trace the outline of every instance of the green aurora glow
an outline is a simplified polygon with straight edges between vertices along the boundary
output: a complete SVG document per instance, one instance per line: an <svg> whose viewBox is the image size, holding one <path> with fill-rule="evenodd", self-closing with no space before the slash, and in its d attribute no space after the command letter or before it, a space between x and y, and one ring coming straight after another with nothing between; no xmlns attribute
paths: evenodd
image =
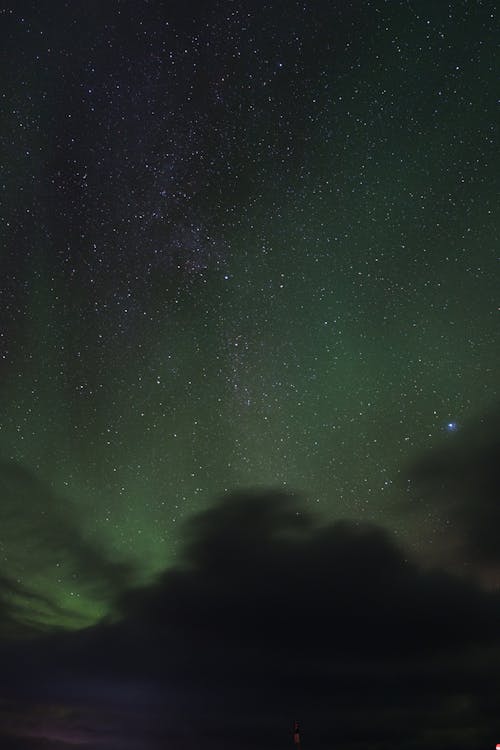
<svg viewBox="0 0 500 750"><path fill-rule="evenodd" d="M498 154L492 136L496 73L489 60L494 45L486 8L451 20L427 3L433 36L423 18L397 3L384 8L384 18L366 19L361 12L336 25L333 10L320 19L313 14L298 45L286 29L301 28L295 9L287 20L249 18L254 42L236 31L237 64L222 21L212 27L212 48L192 47L189 57L182 54L189 32L181 30L167 40L178 57L177 68L165 74L167 55L160 32L127 47L124 30L109 28L91 44L95 25L81 17L78 38L59 29L56 41L37 12L30 20L32 30L42 26L49 38L43 45L13 24L9 40L4 126L9 133L19 119L25 125L8 145L7 247L4 257L0 410L3 496L0 553L21 621L70 628L91 624L109 613L122 586L149 580L175 559L182 540L182 521L235 487L286 487L303 494L305 503L324 518L370 518L404 536L418 554L439 534L447 520L425 504L410 516L406 469L421 452L452 438L445 425L477 419L496 397L495 243L498 238ZM66 67L51 61L45 48L70 49ZM207 79L186 103L185 92L201 67ZM123 55L107 60L105 38L108 32ZM22 80L16 72L20 54L26 60ZM402 52L395 54L393 40L400 35ZM373 24L370 38L361 34L367 23Z"/></svg>

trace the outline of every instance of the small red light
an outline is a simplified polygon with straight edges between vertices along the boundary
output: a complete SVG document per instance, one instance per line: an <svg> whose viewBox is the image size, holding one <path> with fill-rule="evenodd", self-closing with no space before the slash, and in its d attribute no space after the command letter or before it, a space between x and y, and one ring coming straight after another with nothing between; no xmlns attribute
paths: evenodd
<svg viewBox="0 0 500 750"><path fill-rule="evenodd" d="M496 746L496 750L500 750L500 743L497 743Z"/></svg>

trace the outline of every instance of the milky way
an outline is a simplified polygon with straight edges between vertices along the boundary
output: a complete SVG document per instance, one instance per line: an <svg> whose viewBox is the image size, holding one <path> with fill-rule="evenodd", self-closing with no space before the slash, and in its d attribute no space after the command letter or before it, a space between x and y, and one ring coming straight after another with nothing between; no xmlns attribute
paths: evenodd
<svg viewBox="0 0 500 750"><path fill-rule="evenodd" d="M241 2L206 3L96 3L7 5L3 11L2 224L0 446L7 500L0 541L6 575L16 586L21 607L24 587L50 599L37 608L36 620L74 626L97 621L122 583L122 571L133 569L136 581L146 581L177 558L184 520L234 489L262 486L298 491L308 509L328 521L341 517L377 521L422 554L451 519L423 498L415 502L407 470L421 453L460 437L462 425L480 418L496 397L496 244L498 240L498 164L494 6L488 3ZM68 529L67 541L62 543L53 528ZM96 589L95 569L106 571ZM67 613L54 615L54 602Z"/></svg>

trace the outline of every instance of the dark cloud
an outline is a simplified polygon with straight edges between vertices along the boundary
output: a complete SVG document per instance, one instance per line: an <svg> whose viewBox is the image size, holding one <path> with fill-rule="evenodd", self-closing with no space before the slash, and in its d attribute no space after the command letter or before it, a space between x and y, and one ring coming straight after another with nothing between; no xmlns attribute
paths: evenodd
<svg viewBox="0 0 500 750"><path fill-rule="evenodd" d="M154 750L165 745L189 748L200 743L210 747L287 747L292 718L301 717L307 747L391 748L491 746L497 727L500 595L445 572L424 570L404 554L387 532L376 526L344 521L320 527L307 515L298 499L280 492L233 494L189 523L184 558L150 586L131 588L118 596L113 618L83 632L34 639L21 647L12 642L1 651L5 684L14 684L18 700L47 700L80 706L80 725L102 725L104 707L116 714L103 748L126 743ZM19 659L29 662L19 677Z"/></svg>
<svg viewBox="0 0 500 750"><path fill-rule="evenodd" d="M449 525L449 533L454 535L456 540L455 552L460 562L478 564L479 568L500 565L500 546L498 542L498 530L500 526L500 407L496 407L482 418L449 435L441 449L431 451L413 466L411 476L419 496L432 505L433 511L445 517Z"/></svg>
<svg viewBox="0 0 500 750"><path fill-rule="evenodd" d="M226 651L234 647L241 654L245 642L250 648L269 649L275 656L282 651L287 659L293 645L301 642L305 654L374 654L378 649L391 658L407 652L410 642L412 654L473 644L480 630L480 642L497 634L492 620L498 605L474 586L439 572L423 572L406 558L384 530L376 526L342 521L326 527L316 527L303 513L297 500L282 494L230 496L218 506L197 517L191 524L192 538L188 545L183 566L168 572L152 587L127 593L118 603L125 621L145 623L152 632L168 630L181 640L186 637L191 645L199 643L206 654L206 645L220 642ZM453 621L453 630L446 628Z"/></svg>
<svg viewBox="0 0 500 750"><path fill-rule="evenodd" d="M298 499L283 494L262 493L233 495L191 522L185 556L176 569L167 571L151 586L129 590L118 598L115 612L121 621L105 623L84 632L45 640L43 650L51 654L52 683L43 689L57 691L60 684L73 700L89 700L89 685L99 685L101 702L113 700L136 707L138 693L161 696L165 710L143 705L150 737L148 747L158 747L162 738L177 737L177 743L225 746L286 746L289 721L297 714L305 721L311 747L326 747L337 741L352 749L379 745L412 748L418 743L433 747L467 747L460 737L482 738L490 743L496 720L493 696L500 698L492 664L500 666L498 648L499 596L440 571L424 571L404 555L387 533L376 526L341 521L327 527L316 526L303 512ZM44 659L39 656L37 674L46 673ZM186 720L193 735L184 737Z"/></svg>

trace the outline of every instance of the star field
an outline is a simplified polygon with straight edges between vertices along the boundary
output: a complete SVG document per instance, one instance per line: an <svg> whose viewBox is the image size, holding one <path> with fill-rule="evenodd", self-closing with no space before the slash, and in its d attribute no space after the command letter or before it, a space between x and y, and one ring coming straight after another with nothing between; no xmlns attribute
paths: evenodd
<svg viewBox="0 0 500 750"><path fill-rule="evenodd" d="M148 580L176 558L183 521L235 489L263 487L298 491L311 511L328 521L342 517L377 521L422 554L451 519L424 500L412 516L408 467L425 451L459 437L462 425L478 419L497 397L498 116L497 65L498 20L494 2L241 2L108 2L5 5L2 14L2 267L0 321L0 448L3 461L20 465L41 484L48 509L73 525L116 566L134 564L139 580ZM12 578L54 598L89 624L106 613L116 568L97 597L86 586L82 560L71 549L54 550L43 532L34 564L14 511L0 535L0 558ZM43 527L44 506L27 498L40 492L13 483L9 496L27 504L25 539Z"/></svg>

